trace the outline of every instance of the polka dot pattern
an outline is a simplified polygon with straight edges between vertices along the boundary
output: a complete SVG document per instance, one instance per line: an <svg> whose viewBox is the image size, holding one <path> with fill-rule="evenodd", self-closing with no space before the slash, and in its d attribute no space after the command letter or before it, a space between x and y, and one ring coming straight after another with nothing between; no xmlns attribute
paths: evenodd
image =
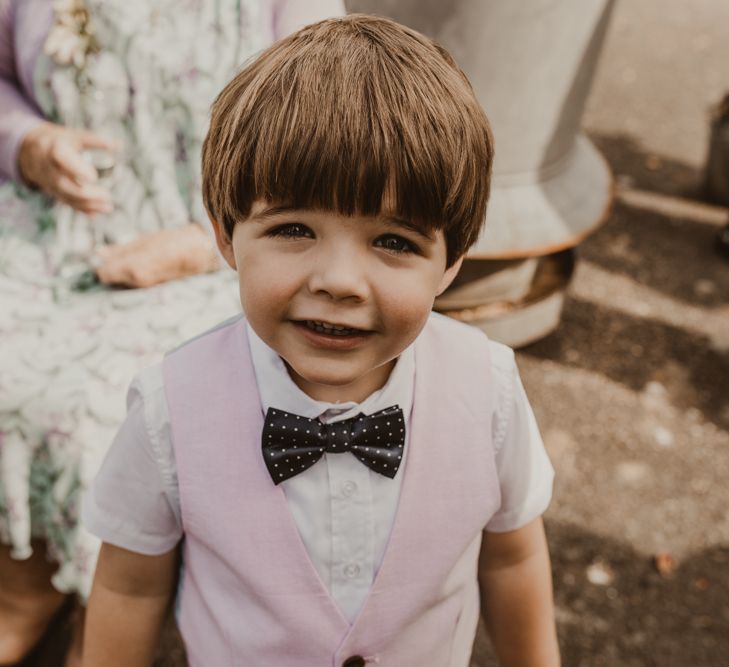
<svg viewBox="0 0 729 667"><path fill-rule="evenodd" d="M399 406L395 405L368 416L361 414L355 417L331 424L323 424L319 419L311 419L270 407L266 413L262 437L263 458L275 485L313 466L325 453L350 453L374 471L389 478L394 478L401 463L405 438L404 416Z"/></svg>

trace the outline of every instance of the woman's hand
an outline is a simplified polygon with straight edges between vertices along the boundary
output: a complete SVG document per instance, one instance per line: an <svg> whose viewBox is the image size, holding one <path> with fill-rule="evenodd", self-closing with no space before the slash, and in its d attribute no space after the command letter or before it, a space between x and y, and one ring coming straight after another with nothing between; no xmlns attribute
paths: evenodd
<svg viewBox="0 0 729 667"><path fill-rule="evenodd" d="M96 251L103 263L97 269L98 278L103 283L139 288L149 287L156 284L219 269L219 259L211 238L198 224L192 223L184 227L169 229L144 235L129 243L104 246Z"/></svg>
<svg viewBox="0 0 729 667"><path fill-rule="evenodd" d="M85 149L102 149L114 152L117 147L114 143L89 131L69 128L49 122L45 122L29 131L21 143L18 155L18 166L21 177L30 185L82 212L91 215L110 212L113 208L109 191L97 184L98 179L97 172L89 161L82 155Z"/></svg>

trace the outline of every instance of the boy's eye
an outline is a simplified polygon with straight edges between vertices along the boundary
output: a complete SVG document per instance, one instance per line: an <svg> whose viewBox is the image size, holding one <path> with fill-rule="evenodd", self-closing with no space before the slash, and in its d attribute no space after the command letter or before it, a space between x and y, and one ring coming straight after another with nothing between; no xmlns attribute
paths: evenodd
<svg viewBox="0 0 729 667"><path fill-rule="evenodd" d="M286 223L274 227L267 232L267 235L271 237L298 238L313 238L314 234L312 230L304 224L298 223Z"/></svg>
<svg viewBox="0 0 729 667"><path fill-rule="evenodd" d="M379 247L396 254L410 253L414 253L418 252L418 248L415 244L401 236L393 234L389 234L378 237L374 243Z"/></svg>

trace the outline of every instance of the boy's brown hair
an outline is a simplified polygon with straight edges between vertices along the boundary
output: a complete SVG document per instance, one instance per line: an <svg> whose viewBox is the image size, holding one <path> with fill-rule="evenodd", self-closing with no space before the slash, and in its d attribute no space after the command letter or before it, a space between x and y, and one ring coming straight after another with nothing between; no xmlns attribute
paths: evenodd
<svg viewBox="0 0 729 667"><path fill-rule="evenodd" d="M376 215L382 212L409 220L427 231L442 229L446 239L449 266L476 241L485 216L494 146L489 124L464 74L446 51L419 33L386 19L364 15L352 15L310 25L273 45L238 74L219 95L212 109L211 126L203 147L203 199L210 215L231 237L236 223L248 217L253 203L259 199L295 207L331 210L347 215Z"/></svg>

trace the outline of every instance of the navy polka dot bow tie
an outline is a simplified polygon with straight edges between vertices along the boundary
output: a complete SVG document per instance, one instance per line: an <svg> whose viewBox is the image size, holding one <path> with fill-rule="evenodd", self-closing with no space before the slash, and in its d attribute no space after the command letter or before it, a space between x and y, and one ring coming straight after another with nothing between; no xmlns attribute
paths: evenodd
<svg viewBox="0 0 729 667"><path fill-rule="evenodd" d="M405 428L402 410L396 404L369 416L361 415L331 424L324 424L317 419L312 419L271 408L267 411L262 436L262 446L264 460L275 485L309 468L321 458L325 452L336 453L350 452L363 463L373 470L389 478L394 478L401 462L405 437Z"/></svg>

